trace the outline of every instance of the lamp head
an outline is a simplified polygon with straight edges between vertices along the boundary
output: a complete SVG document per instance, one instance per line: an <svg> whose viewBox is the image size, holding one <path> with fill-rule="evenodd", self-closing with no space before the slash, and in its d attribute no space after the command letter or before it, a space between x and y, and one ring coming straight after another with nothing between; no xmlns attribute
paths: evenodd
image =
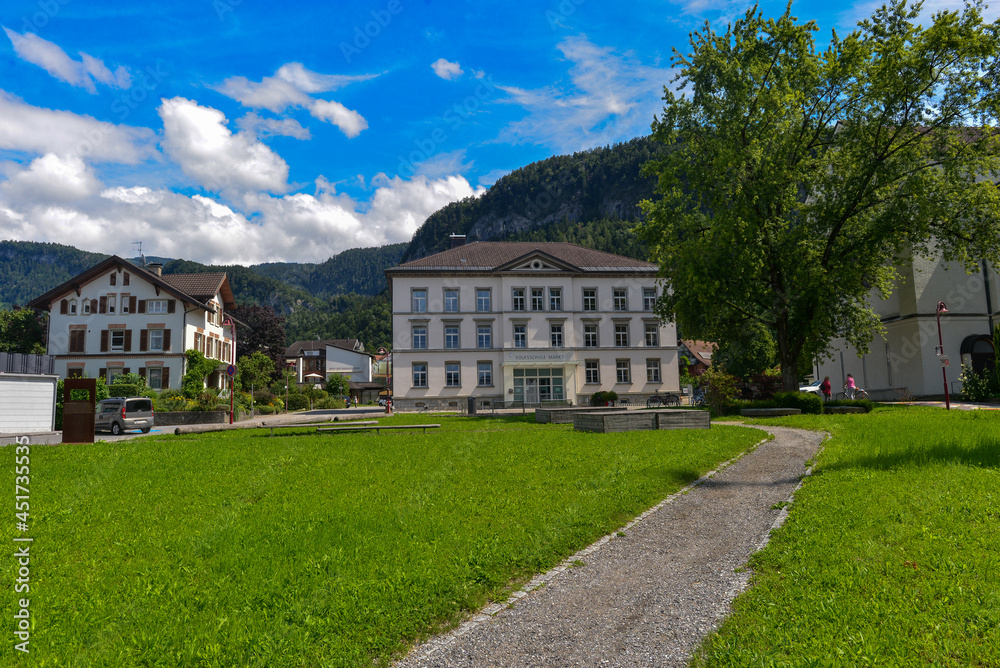
<svg viewBox="0 0 1000 668"><path fill-rule="evenodd" d="M938 305L937 306L937 312L940 313L947 313L948 311L947 307L943 301L939 301Z"/></svg>

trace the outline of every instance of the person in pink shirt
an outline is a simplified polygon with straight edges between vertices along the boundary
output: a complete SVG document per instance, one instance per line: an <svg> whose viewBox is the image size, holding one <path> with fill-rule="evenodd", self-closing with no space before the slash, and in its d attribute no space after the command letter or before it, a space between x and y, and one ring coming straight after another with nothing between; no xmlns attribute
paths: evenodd
<svg viewBox="0 0 1000 668"><path fill-rule="evenodd" d="M852 375L848 373L845 385L846 393L849 399L854 399L856 390L856 386L855 381Z"/></svg>

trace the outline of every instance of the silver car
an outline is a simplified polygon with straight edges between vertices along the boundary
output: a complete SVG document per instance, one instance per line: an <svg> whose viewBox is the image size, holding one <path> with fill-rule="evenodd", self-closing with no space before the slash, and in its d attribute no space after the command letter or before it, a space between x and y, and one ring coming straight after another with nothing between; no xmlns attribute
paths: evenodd
<svg viewBox="0 0 1000 668"><path fill-rule="evenodd" d="M151 399L144 397L112 397L99 402L96 409L95 424L95 432L108 431L116 436L127 430L140 430L144 433L148 433L154 425L154 413Z"/></svg>

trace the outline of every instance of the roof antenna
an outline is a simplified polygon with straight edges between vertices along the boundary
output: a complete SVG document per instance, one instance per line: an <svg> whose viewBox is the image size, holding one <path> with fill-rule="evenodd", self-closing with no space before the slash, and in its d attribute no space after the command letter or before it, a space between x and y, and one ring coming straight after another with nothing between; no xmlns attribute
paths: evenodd
<svg viewBox="0 0 1000 668"><path fill-rule="evenodd" d="M139 253L139 257L143 268L146 268L147 263L142 251L142 244L141 240L136 242L132 242L134 249Z"/></svg>

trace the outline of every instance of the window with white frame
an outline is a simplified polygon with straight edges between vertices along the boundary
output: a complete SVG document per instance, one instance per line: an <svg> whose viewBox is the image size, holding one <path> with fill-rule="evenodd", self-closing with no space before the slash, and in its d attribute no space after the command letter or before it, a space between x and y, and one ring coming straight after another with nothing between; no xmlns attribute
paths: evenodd
<svg viewBox="0 0 1000 668"><path fill-rule="evenodd" d="M146 371L146 382L150 389L158 390L163 389L162 384L162 374L163 370L162 367L148 367Z"/></svg>
<svg viewBox="0 0 1000 668"><path fill-rule="evenodd" d="M479 324L477 327L477 348L483 349L492 347L492 325L486 324Z"/></svg>
<svg viewBox="0 0 1000 668"><path fill-rule="evenodd" d="M563 324L550 324L550 342L552 347L563 347Z"/></svg>
<svg viewBox="0 0 1000 668"><path fill-rule="evenodd" d="M108 294L106 303L107 305L107 313L112 314L116 312L117 296L116 294Z"/></svg>
<svg viewBox="0 0 1000 668"><path fill-rule="evenodd" d="M616 359L616 377L617 383L631 383L630 364L630 360L626 359Z"/></svg>
<svg viewBox="0 0 1000 668"><path fill-rule="evenodd" d="M110 350L115 351L120 351L124 349L125 335L125 331L121 329L110 330Z"/></svg>
<svg viewBox="0 0 1000 668"><path fill-rule="evenodd" d="M648 347L659 347L659 328L657 324L653 323L645 323L645 345Z"/></svg>
<svg viewBox="0 0 1000 668"><path fill-rule="evenodd" d="M461 387L460 368L460 364L457 362L446 362L445 367L445 385L448 387Z"/></svg>
<svg viewBox="0 0 1000 668"><path fill-rule="evenodd" d="M549 288L549 309L552 311L562 311L562 292L561 288Z"/></svg>
<svg viewBox="0 0 1000 668"><path fill-rule="evenodd" d="M660 359L647 359L646 361L647 381L653 383L661 382L660 363Z"/></svg>
<svg viewBox="0 0 1000 668"><path fill-rule="evenodd" d="M656 300L656 288L643 288L643 311L653 311Z"/></svg>
<svg viewBox="0 0 1000 668"><path fill-rule="evenodd" d="M126 294L121 294L121 311L123 314L128 313L130 309L129 310L130 295Z"/></svg>
<svg viewBox="0 0 1000 668"><path fill-rule="evenodd" d="M526 348L526 325L522 324L515 324L513 327L513 348Z"/></svg>
<svg viewBox="0 0 1000 668"><path fill-rule="evenodd" d="M599 347L598 338L598 325L593 323L584 324L584 347Z"/></svg>
<svg viewBox="0 0 1000 668"><path fill-rule="evenodd" d="M598 360L585 360L585 383L590 384L600 384L599 362Z"/></svg>
<svg viewBox="0 0 1000 668"><path fill-rule="evenodd" d="M459 289L447 288L444 291L444 311L450 313L457 313L459 310Z"/></svg>
<svg viewBox="0 0 1000 668"><path fill-rule="evenodd" d="M476 290L476 308L477 312L491 312L491 290L480 288Z"/></svg>
<svg viewBox="0 0 1000 668"><path fill-rule="evenodd" d="M411 311L415 313L423 313L427 311L427 291L425 288L411 289Z"/></svg>
<svg viewBox="0 0 1000 668"><path fill-rule="evenodd" d="M583 288L583 310L592 312L597 311L597 288Z"/></svg>
<svg viewBox="0 0 1000 668"><path fill-rule="evenodd" d="M445 349L458 349L460 346L460 326L456 324L454 325L445 325Z"/></svg>
<svg viewBox="0 0 1000 668"><path fill-rule="evenodd" d="M148 351L163 351L164 335L164 329L150 329L148 332Z"/></svg>
<svg viewBox="0 0 1000 668"><path fill-rule="evenodd" d="M82 310L83 314L91 314L91 301L87 299L82 299Z"/></svg>
<svg viewBox="0 0 1000 668"><path fill-rule="evenodd" d="M493 385L492 372L492 362L488 361L478 362L478 386L484 387Z"/></svg>
<svg viewBox="0 0 1000 668"><path fill-rule="evenodd" d="M544 311L544 290L541 288L531 288L531 311Z"/></svg>
<svg viewBox="0 0 1000 668"><path fill-rule="evenodd" d="M77 314L77 301L76 299L72 299L69 303L69 314L73 315Z"/></svg>
<svg viewBox="0 0 1000 668"><path fill-rule="evenodd" d="M615 347L629 347L629 327L628 323L617 323L614 325Z"/></svg>
<svg viewBox="0 0 1000 668"><path fill-rule="evenodd" d="M427 326L412 326L412 349L427 349Z"/></svg>
<svg viewBox="0 0 1000 668"><path fill-rule="evenodd" d="M613 307L614 311L627 311L628 309L627 288L613 288Z"/></svg>
<svg viewBox="0 0 1000 668"><path fill-rule="evenodd" d="M427 365L426 363L412 363L412 383L413 387L428 387Z"/></svg>
<svg viewBox="0 0 1000 668"><path fill-rule="evenodd" d="M148 300L146 306L146 314L152 314L167 313L168 309L167 300Z"/></svg>
<svg viewBox="0 0 1000 668"><path fill-rule="evenodd" d="M526 305L525 288L513 288L512 295L513 293L512 311L526 311Z"/></svg>

